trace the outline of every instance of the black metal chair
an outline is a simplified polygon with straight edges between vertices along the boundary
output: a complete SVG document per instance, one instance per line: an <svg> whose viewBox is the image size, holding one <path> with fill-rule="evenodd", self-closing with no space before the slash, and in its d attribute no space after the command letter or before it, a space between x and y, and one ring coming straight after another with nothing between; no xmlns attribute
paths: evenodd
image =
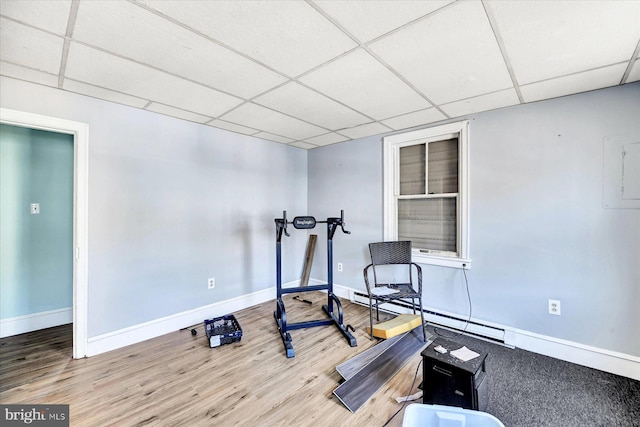
<svg viewBox="0 0 640 427"><path fill-rule="evenodd" d="M411 261L411 241L392 241L386 242L369 243L369 248L372 262L364 268L363 272L369 298L370 335L373 339L373 319L372 310L376 309L376 318L379 322L379 305L399 300L411 305L414 314L416 314L416 306L415 302L417 298L422 324L423 338L426 343L426 332L422 302L422 270L419 265ZM402 274L401 283L389 280L392 274L395 279L398 274ZM393 272L382 272L381 269L393 269ZM369 276L372 272L373 281L370 285ZM378 281L378 276L381 276L382 283Z"/></svg>

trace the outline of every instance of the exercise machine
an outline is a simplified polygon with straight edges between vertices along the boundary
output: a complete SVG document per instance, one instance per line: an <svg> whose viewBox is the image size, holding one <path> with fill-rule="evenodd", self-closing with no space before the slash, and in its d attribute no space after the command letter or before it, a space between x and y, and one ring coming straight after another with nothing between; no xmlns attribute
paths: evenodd
<svg viewBox="0 0 640 427"><path fill-rule="evenodd" d="M351 234L344 227L344 212L342 209L340 217L331 217L324 221L317 221L313 216L297 216L291 222L287 220L286 210L282 212L284 217L275 219L276 229L276 269L277 305L274 314L275 320L285 348L287 358L294 358L294 352L290 330L329 325L335 325L352 347L358 346L355 338L348 330L354 330L352 326L343 324L343 310L340 300L333 292L333 250L332 245L334 235L339 226L344 234ZM297 229L314 229L316 224L327 223L327 273L328 280L327 284L310 285L302 287L282 288L281 251L281 245L282 235L291 236L287 231L287 225L291 224ZM307 292L313 291L327 291L327 304L322 306L323 311L327 314L329 318L293 323L287 323L286 309L282 298L283 294ZM334 310L334 304L337 314Z"/></svg>

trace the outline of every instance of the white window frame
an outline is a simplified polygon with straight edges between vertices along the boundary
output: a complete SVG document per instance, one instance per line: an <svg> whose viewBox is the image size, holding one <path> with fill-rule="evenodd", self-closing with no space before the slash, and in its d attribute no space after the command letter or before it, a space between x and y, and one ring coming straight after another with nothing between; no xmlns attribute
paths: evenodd
<svg viewBox="0 0 640 427"><path fill-rule="evenodd" d="M422 264L469 269L471 265L469 254L469 159L468 151L469 138L469 121L462 121L389 136L383 138L383 228L384 241L397 240L397 204L396 199L399 192L399 151L401 147L453 138L458 137L458 187L457 220L457 253L436 251L426 251L413 248L412 261Z"/></svg>

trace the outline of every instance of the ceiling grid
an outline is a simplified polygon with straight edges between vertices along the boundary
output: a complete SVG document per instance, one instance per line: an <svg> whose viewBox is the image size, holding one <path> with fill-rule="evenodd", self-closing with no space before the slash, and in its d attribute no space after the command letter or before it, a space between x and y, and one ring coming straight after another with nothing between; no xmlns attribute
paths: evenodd
<svg viewBox="0 0 640 427"><path fill-rule="evenodd" d="M41 84L275 142L308 149L393 131L420 127L489 110L640 81L640 0L559 0L555 2L483 0L375 0L281 0L207 1L185 0L34 0L0 2L0 75Z"/></svg>

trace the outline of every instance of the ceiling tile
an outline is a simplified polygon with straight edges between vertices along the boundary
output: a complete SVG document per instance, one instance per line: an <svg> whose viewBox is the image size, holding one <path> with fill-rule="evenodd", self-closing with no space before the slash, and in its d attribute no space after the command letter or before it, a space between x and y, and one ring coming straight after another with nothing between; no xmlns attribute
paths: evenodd
<svg viewBox="0 0 640 427"><path fill-rule="evenodd" d="M608 1L485 1L494 18L519 85L629 60L632 55L640 37L640 1Z"/></svg>
<svg viewBox="0 0 640 427"><path fill-rule="evenodd" d="M332 132L307 139L304 141L317 146L322 146L345 141L350 138Z"/></svg>
<svg viewBox="0 0 640 427"><path fill-rule="evenodd" d="M449 104L440 105L440 108L451 117L458 117L482 111L486 111L519 104L518 96L515 89L509 89L500 91L463 100L454 102Z"/></svg>
<svg viewBox="0 0 640 427"><path fill-rule="evenodd" d="M512 81L492 30L481 3L466 1L456 3L422 20L371 44L371 50L397 71L436 104L450 102L512 87Z"/></svg>
<svg viewBox="0 0 640 427"><path fill-rule="evenodd" d="M230 131L247 135L253 135L258 132L258 130L251 128L232 123L222 120L217 119L206 123L210 126Z"/></svg>
<svg viewBox="0 0 640 427"><path fill-rule="evenodd" d="M293 139L288 138L266 132L260 132L253 135L252 136L259 138L265 139L270 141L282 143L290 143L294 141Z"/></svg>
<svg viewBox="0 0 640 427"><path fill-rule="evenodd" d="M75 43L71 43L66 69L66 75L70 78L139 97L155 101L178 108L214 117L223 113L240 104L242 100L192 82L181 79L143 65L118 57Z"/></svg>
<svg viewBox="0 0 640 427"><path fill-rule="evenodd" d="M75 40L79 40L115 53L164 70L244 98L252 97L284 82L286 78L250 60L131 3L125 2L82 2L79 7L73 34Z"/></svg>
<svg viewBox="0 0 640 427"><path fill-rule="evenodd" d="M574 74L527 85L520 87L525 102L530 102L593 90L615 85L619 84L622 77L626 69L626 63Z"/></svg>
<svg viewBox="0 0 640 427"><path fill-rule="evenodd" d="M305 149L311 149L316 148L316 146L302 141L298 141L288 145L292 146Z"/></svg>
<svg viewBox="0 0 640 427"><path fill-rule="evenodd" d="M379 123L375 122L348 129L341 130L340 133L353 139L389 132L390 129Z"/></svg>
<svg viewBox="0 0 640 427"><path fill-rule="evenodd" d="M217 119L209 122L207 124L214 127L230 131L247 135L253 135L258 132L258 130L222 120Z"/></svg>
<svg viewBox="0 0 640 427"><path fill-rule="evenodd" d="M210 121L212 118L176 108L156 103L152 103L144 109L146 110L178 118L185 120L194 122L199 123L204 123Z"/></svg>
<svg viewBox="0 0 640 427"><path fill-rule="evenodd" d="M633 65L629 75L625 83L629 83L640 80L640 60L636 60Z"/></svg>
<svg viewBox="0 0 640 427"><path fill-rule="evenodd" d="M182 2L175 2L144 0L143 3L289 76L297 76L357 46L355 42L337 28L306 2L296 1L208 1L191 2L187 8Z"/></svg>
<svg viewBox="0 0 640 427"><path fill-rule="evenodd" d="M384 120L381 122L385 125L395 130L405 129L447 119L447 117L435 108L431 108L419 111L418 111Z"/></svg>
<svg viewBox="0 0 640 427"><path fill-rule="evenodd" d="M44 30L52 32L59 35L65 35L72 2L69 0L56 0L58 1L44 0L15 1L0 1L0 14Z"/></svg>
<svg viewBox="0 0 640 427"><path fill-rule="evenodd" d="M369 122L372 120L347 107L295 82L291 82L253 100L256 104L260 104L329 129L336 130Z"/></svg>
<svg viewBox="0 0 640 427"><path fill-rule="evenodd" d="M58 76L54 74L44 72L5 62L0 61L0 75L11 77L48 86L57 87L58 85Z"/></svg>
<svg viewBox="0 0 640 427"><path fill-rule="evenodd" d="M60 70L60 64L64 42L62 37L52 35L42 31L31 28L4 18L0 18L0 60L9 62L53 74L58 74Z"/></svg>
<svg viewBox="0 0 640 427"><path fill-rule="evenodd" d="M221 117L222 119L243 125L257 128L270 133L291 138L294 140L304 139L321 134L326 133L326 130L300 120L252 103L246 103Z"/></svg>
<svg viewBox="0 0 640 427"><path fill-rule="evenodd" d="M73 92L93 97L139 108L143 108L150 101L99 87L88 84L68 79L65 79L63 83L63 89Z"/></svg>
<svg viewBox="0 0 640 427"><path fill-rule="evenodd" d="M353 108L358 111L375 119L383 119L405 113L429 107L429 103L400 79L364 50L360 49L336 60L300 78L301 82Z"/></svg>
<svg viewBox="0 0 640 427"><path fill-rule="evenodd" d="M354 1L316 0L312 2L317 5L348 31L362 42L366 42L430 13L452 2L451 0L443 1L416 1L412 0L380 1Z"/></svg>

